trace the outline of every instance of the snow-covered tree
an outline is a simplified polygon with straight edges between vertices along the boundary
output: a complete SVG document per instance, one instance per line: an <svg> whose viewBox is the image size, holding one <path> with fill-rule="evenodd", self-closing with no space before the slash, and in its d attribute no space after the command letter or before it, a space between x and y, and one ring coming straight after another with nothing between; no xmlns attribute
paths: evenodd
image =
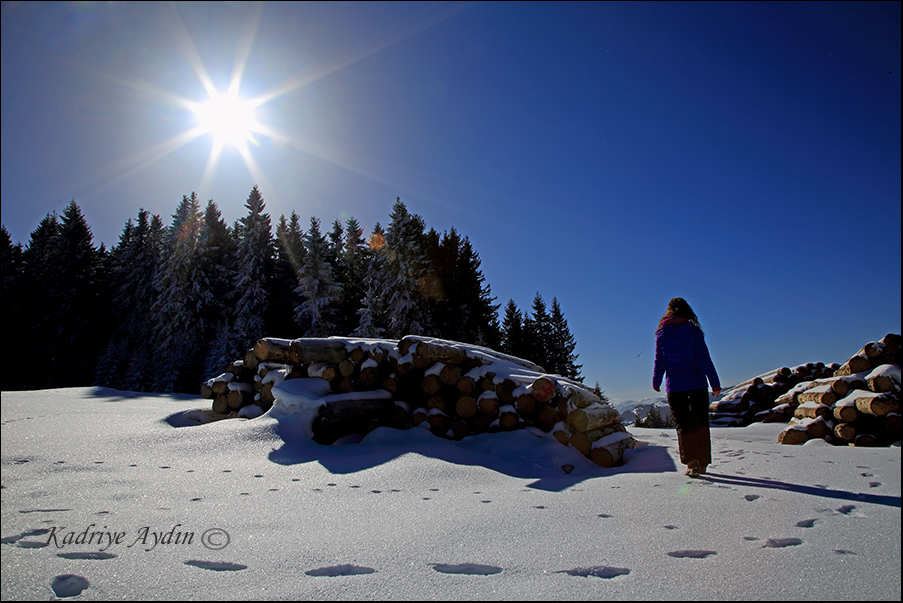
<svg viewBox="0 0 903 603"><path fill-rule="evenodd" d="M233 338L237 356L265 335L265 318L268 312L269 300L268 290L273 273L274 257L274 246L271 233L271 224L269 214L264 213L265 203L256 184L250 193L245 206L249 213L242 219L237 254L237 265L234 285L237 299L234 311Z"/></svg>
<svg viewBox="0 0 903 603"><path fill-rule="evenodd" d="M329 246L326 239L320 231L320 221L316 218L311 216L310 227L304 237L305 249L305 257L298 274L299 285L296 291L303 296L305 300L296 308L295 321L305 329L304 337L322 337L336 334L336 299L339 289L336 285L332 266L328 260Z"/></svg>
<svg viewBox="0 0 903 603"><path fill-rule="evenodd" d="M155 347L157 375L155 389L162 392L195 391L201 376L201 368L196 351L197 342L202 340L207 328L199 311L206 305L209 292L201 289L198 284L201 279L198 249L202 223L199 202L196 194L192 193L180 202L164 240L161 266L155 278L156 299L152 309L156 333Z"/></svg>
<svg viewBox="0 0 903 603"><path fill-rule="evenodd" d="M300 226L300 217L293 210L289 219L281 215L276 227L275 248L276 252L274 274L270 290L270 315L267 321L267 331L272 336L286 338L299 337L302 333L294 319L296 309L304 299L296 291L298 287L298 273L305 256L303 237L303 230Z"/></svg>
<svg viewBox="0 0 903 603"><path fill-rule="evenodd" d="M3 226L0 230L0 240L2 256L2 295L0 295L0 314L3 318L2 323L2 338L0 342L2 349L2 362L4 367L13 367L20 358L16 342L21 341L26 332L24 290L23 271L23 249L21 244L13 244L9 231ZM19 389L23 386L19 370L2 370L0 374L0 389L5 390Z"/></svg>
<svg viewBox="0 0 903 603"><path fill-rule="evenodd" d="M153 386L152 356L147 344L153 341L154 326L151 319L155 298L155 278L161 262L161 244L164 227L158 215L152 215L142 207L134 224L130 218L125 226L118 245L111 252L110 300L109 315L114 328L98 367L95 380L95 384L135 391L150 391Z"/></svg>
<svg viewBox="0 0 903 603"><path fill-rule="evenodd" d="M363 289L364 293L362 298L358 324L353 334L357 336L378 338L386 335L388 331L387 308L388 296L387 292L388 278L387 255L384 250L385 242L385 233L380 223L377 222L367 242L370 258L365 276L363 280Z"/></svg>
<svg viewBox="0 0 903 603"><path fill-rule="evenodd" d="M386 258L387 290L386 316L388 327L388 335L393 338L399 338L409 334L420 334L426 332L430 325L423 323L428 318L426 302L421 290L424 278L428 274L427 261L423 244L425 224L419 215L410 213L398 197L390 215L391 221L385 233L385 244L381 251Z"/></svg>

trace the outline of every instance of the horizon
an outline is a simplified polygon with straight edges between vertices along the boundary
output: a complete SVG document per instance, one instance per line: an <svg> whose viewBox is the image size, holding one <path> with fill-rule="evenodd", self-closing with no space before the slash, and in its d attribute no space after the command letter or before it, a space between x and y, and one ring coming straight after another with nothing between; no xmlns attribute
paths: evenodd
<svg viewBox="0 0 903 603"><path fill-rule="evenodd" d="M620 401L659 398L651 388L655 327L671 297L684 296L697 312L723 385L735 384L787 364L844 362L865 344L901 330L900 7L898 3L701 4L671 3L337 4L4 4L2 19L2 223L23 246L42 218L75 199L92 229L95 245L115 246L126 222L143 207L167 223L183 194L216 201L229 225L243 215L248 192L258 184L272 222L293 211L328 224L354 216L368 234L377 222L385 225L396 196L440 233L453 228L471 240L496 304L512 299L523 311L538 291L548 303L557 298L575 338L584 381ZM198 112L206 101L233 94L245 104L244 131L218 130L218 119Z"/></svg>

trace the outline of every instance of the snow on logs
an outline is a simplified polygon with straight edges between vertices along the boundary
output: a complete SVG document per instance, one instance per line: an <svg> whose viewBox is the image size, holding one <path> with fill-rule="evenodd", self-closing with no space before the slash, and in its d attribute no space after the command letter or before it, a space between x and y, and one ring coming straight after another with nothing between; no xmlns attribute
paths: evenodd
<svg viewBox="0 0 903 603"><path fill-rule="evenodd" d="M260 339L242 359L231 364L222 375L210 379L201 386L201 396L213 400L213 412L233 417L260 415L275 403L274 386L287 378L319 378L329 383L330 401L322 405L310 428L315 440L326 445L350 434L364 435L380 425L398 428L423 427L444 438L459 439L473 434L531 428L553 434L563 445L570 445L603 468L621 464L624 452L637 444L624 427L616 410L601 400L583 384L555 375L549 375L535 363L478 346L419 336L407 336L399 340L340 338Z"/></svg>
<svg viewBox="0 0 903 603"><path fill-rule="evenodd" d="M887 445L900 439L901 429L900 403L901 399L901 369L900 334L888 334L881 341L867 343L843 365L803 365L794 369L784 368L764 375L734 388L720 400L710 405L710 416L715 424L733 421L737 424L747 424L753 421L791 423L779 436L778 441L785 444L800 444L812 439L823 439L833 444L863 446Z"/></svg>

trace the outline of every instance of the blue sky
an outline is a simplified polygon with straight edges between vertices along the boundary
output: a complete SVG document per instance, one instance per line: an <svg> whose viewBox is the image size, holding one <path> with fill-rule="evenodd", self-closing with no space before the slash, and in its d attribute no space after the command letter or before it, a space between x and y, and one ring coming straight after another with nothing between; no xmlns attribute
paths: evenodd
<svg viewBox="0 0 903 603"><path fill-rule="evenodd" d="M376 222L386 224L396 196L440 233L453 227L472 240L497 303L529 308L537 290L549 304L557 297L576 339L584 376L616 399L650 397L654 328L671 297L684 296L699 316L723 383L735 383L777 367L813 361L842 362L867 342L901 330L901 57L899 3L376 3L3 3L2 28L2 223L23 244L42 217L76 199L100 244L115 245L127 219L143 207L169 220L182 196L195 190L204 201L214 198L229 223L242 216L249 191L257 183L273 219L296 210L306 225L312 215L326 225L355 216L368 233ZM258 99L256 132L245 153L227 146L211 165L212 137L208 134L173 144L198 123L187 103L208 99L204 78L222 94L234 79L244 99Z"/></svg>

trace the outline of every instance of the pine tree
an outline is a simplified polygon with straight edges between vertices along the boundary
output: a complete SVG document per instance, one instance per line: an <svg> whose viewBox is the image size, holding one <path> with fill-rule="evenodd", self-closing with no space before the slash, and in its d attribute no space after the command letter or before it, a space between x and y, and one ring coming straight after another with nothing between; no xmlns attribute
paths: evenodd
<svg viewBox="0 0 903 603"><path fill-rule="evenodd" d="M161 262L160 249L163 231L162 221L142 208L139 212L136 224L129 219L124 228L118 246L111 250L110 302L109 313L114 328L97 370L95 384L135 391L150 391L153 386L151 379L151 356L148 352L148 342L152 342L154 329L151 319L155 298L154 281Z"/></svg>
<svg viewBox="0 0 903 603"><path fill-rule="evenodd" d="M267 321L267 331L273 336L285 338L297 337L302 333L294 319L295 310L304 300L296 291L299 285L298 274L305 256L303 237L303 230L300 226L300 219L297 213L293 211L287 221L284 215L280 216L276 231L275 247L276 253L273 281L271 287L270 317Z"/></svg>
<svg viewBox="0 0 903 603"><path fill-rule="evenodd" d="M574 353L576 347L576 343L558 302L557 298L553 298L549 320L549 336L548 340L549 358L549 365L545 368L551 372L580 382L584 379L579 375L582 365L576 365L578 355Z"/></svg>
<svg viewBox="0 0 903 603"><path fill-rule="evenodd" d="M202 377L220 374L226 365L234 361L234 350L230 346L232 326L232 309L235 304L235 291L232 286L236 279L237 263L237 244L216 203L211 198L205 210L199 241L200 277L199 285L210 291L205 306L201 311L202 319L206 327L203 338L197 345L197 353L204 357L204 367Z"/></svg>
<svg viewBox="0 0 903 603"><path fill-rule="evenodd" d="M78 205L73 200L65 209L60 224L55 261L59 263L54 271L57 278L58 295L53 299L58 308L55 318L57 343L55 361L50 366L51 384L63 386L90 385L93 380L94 369L104 343L102 339L105 332L105 310L102 295L106 283L101 253L93 244L93 235Z"/></svg>
<svg viewBox="0 0 903 603"><path fill-rule="evenodd" d="M363 283L364 294L362 299L358 325L353 332L355 336L381 338L388 332L387 309L388 296L386 292L388 275L388 262L385 248L385 233L380 223L376 222L367 243L370 259Z"/></svg>
<svg viewBox="0 0 903 603"><path fill-rule="evenodd" d="M423 277L428 273L423 243L425 226L423 220L419 215L410 213L399 197L393 207L390 224L386 231L384 249L383 253L386 258L387 290L386 318L388 325L388 335L396 339L408 334L420 334L429 330L429 325L424 323L427 318L427 305L420 289Z"/></svg>
<svg viewBox="0 0 903 603"><path fill-rule="evenodd" d="M265 318L268 314L269 300L268 292L274 269L274 246L271 233L271 224L269 214L264 213L265 203L256 184L249 195L245 206L249 212L241 221L241 234L238 245L237 266L234 285L236 292L237 300L233 314L234 320L232 340L235 358L239 356L265 334Z"/></svg>
<svg viewBox="0 0 903 603"><path fill-rule="evenodd" d="M344 270L344 277L340 282L341 291L339 295L340 303L340 315L341 333L351 334L359 324L360 311L362 307L365 290L364 283L372 256L372 252L363 239L363 231L355 217L350 217L345 223L345 243L341 260Z"/></svg>
<svg viewBox="0 0 903 603"><path fill-rule="evenodd" d="M2 246L2 292L0 296L0 314L3 318L2 323L2 338L0 342L2 349L2 361L4 367L13 367L19 359L17 342L22 340L25 334L25 323L23 319L25 312L23 292L24 285L22 277L24 251L21 244L13 244L10 234L4 225L0 230L0 242ZM21 388L23 384L19 370L2 370L0 374L0 390L8 391Z"/></svg>
<svg viewBox="0 0 903 603"><path fill-rule="evenodd" d="M304 238L305 246L305 257L298 274L299 285L297 291L306 299L296 308L295 321L305 329L304 337L323 337L336 334L337 325L335 321L336 311L336 297L339 290L335 282L332 266L327 262L328 246L326 238L320 232L320 223L317 218L311 217L310 227Z"/></svg>
<svg viewBox="0 0 903 603"><path fill-rule="evenodd" d="M155 279L156 300L152 309L155 332L156 376L154 390L164 392L195 391L201 376L200 360L195 351L197 342L202 340L206 329L199 311L206 303L205 296L210 293L198 288L200 264L198 250L202 222L198 198L193 192L190 197L184 196L173 216L173 220L165 236L161 265Z"/></svg>
<svg viewBox="0 0 903 603"><path fill-rule="evenodd" d="M501 337L500 350L504 353L517 357L524 358L525 337L523 319L523 315L513 300L509 299L506 307L501 330Z"/></svg>
<svg viewBox="0 0 903 603"><path fill-rule="evenodd" d="M471 244L469 238L465 236L460 245L456 270L466 313L462 341L485 346L494 349L500 344L500 330L497 317L499 305L492 303L495 301L480 269L481 260Z"/></svg>

